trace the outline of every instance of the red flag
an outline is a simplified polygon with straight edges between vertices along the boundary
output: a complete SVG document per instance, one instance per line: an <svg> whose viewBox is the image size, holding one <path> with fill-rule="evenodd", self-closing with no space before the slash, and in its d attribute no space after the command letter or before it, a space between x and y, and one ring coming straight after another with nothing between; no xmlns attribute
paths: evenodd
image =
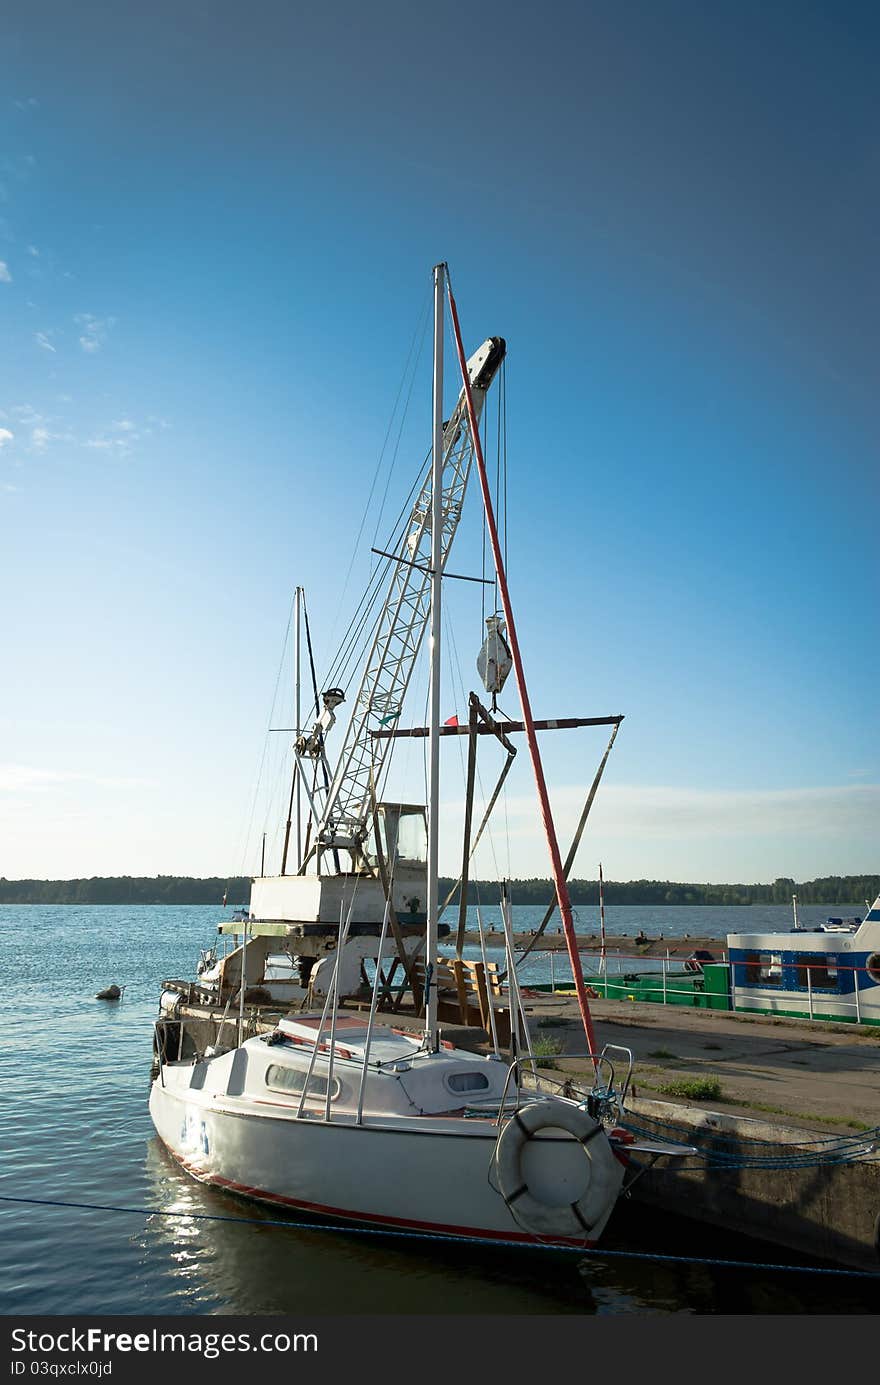
<svg viewBox="0 0 880 1385"><path fill-rule="evenodd" d="M448 726L459 727L459 721L457 715L454 715L445 721L442 725Z"/></svg>

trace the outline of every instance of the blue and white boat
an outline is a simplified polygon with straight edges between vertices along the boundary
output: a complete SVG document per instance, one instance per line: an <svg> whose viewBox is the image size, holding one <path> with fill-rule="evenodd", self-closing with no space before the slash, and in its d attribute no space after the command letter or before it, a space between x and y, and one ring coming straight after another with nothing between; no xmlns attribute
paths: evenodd
<svg viewBox="0 0 880 1385"><path fill-rule="evenodd" d="M880 894L863 919L833 920L814 929L794 928L790 931L728 935L732 1009L809 1018L880 1025Z"/></svg>

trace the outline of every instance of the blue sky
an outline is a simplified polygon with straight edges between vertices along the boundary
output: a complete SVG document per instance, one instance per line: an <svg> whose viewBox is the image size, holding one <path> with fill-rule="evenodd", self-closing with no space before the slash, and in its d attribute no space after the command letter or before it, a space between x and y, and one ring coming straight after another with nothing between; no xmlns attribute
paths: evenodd
<svg viewBox="0 0 880 1385"><path fill-rule="evenodd" d="M449 260L469 351L489 333L507 337L510 578L536 715L627 714L575 872L718 881L878 869L877 438L878 14L859 4L557 4L540 13L518 4L484 17L458 6L439 17L411 4L305 6L36 4L4 10L6 73L0 110L0 486L4 674L0 705L0 874L220 873L253 869L263 820L274 842L284 746L276 737L250 814L293 587L304 584L324 669L369 569L363 555L343 582L435 260ZM543 739L565 844L602 746L600 733ZM546 874L525 765L518 767L494 855L514 875ZM388 494L400 504L429 443L430 385L425 346ZM481 637L478 599L461 585L448 599L467 686ZM446 759L444 868L455 868L459 762ZM479 570L478 520L464 525L453 569ZM412 757L400 769L401 793L420 777ZM452 669L443 698L464 715Z"/></svg>

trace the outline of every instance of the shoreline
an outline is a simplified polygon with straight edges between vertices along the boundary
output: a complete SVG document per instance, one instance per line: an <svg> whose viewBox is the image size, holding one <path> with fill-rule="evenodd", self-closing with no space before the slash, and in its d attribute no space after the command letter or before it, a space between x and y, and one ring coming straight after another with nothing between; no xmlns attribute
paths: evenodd
<svg viewBox="0 0 880 1385"><path fill-rule="evenodd" d="M647 938L645 942L636 942L636 936L606 934L606 951L625 952L634 957L649 957L664 958L668 952L670 956L687 956L696 949L711 951L719 955L727 949L727 939L700 935L665 938L661 936ZM535 944L534 953L567 951L564 935L555 933L550 935L542 935ZM577 950L585 952L599 952L601 943L599 934L576 934ZM514 948L521 951L535 941L535 933L514 933ZM486 944L503 944L503 932L497 929L486 931ZM467 931L464 936L465 943L480 945L479 932ZM448 945L455 935L451 934L443 941Z"/></svg>

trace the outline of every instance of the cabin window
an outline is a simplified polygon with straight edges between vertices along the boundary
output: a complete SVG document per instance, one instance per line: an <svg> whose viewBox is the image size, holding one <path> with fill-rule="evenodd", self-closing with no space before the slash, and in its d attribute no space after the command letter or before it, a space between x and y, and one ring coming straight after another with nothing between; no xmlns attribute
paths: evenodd
<svg viewBox="0 0 880 1385"><path fill-rule="evenodd" d="M490 1085L489 1080L485 1073L478 1071L467 1071L450 1074L446 1079L446 1085L450 1091L457 1094L470 1093L487 1090Z"/></svg>
<svg viewBox="0 0 880 1385"><path fill-rule="evenodd" d="M266 1085L273 1090L296 1094L302 1094L307 1075L305 1071L295 1068L277 1065L269 1065L265 1077ZM326 1098L328 1089L327 1077L314 1072L308 1082L307 1096ZM331 1101L339 1096L341 1089L340 1081L334 1075L331 1091Z"/></svg>
<svg viewBox="0 0 880 1385"><path fill-rule="evenodd" d="M760 954L753 952L747 954L745 961L745 983L751 985L757 985L760 980L761 971L760 964Z"/></svg>
<svg viewBox="0 0 880 1385"><path fill-rule="evenodd" d="M821 953L819 954L800 954L797 960L797 979L799 987L806 989L808 986L813 989L838 989L838 972L837 959L835 955Z"/></svg>
<svg viewBox="0 0 880 1385"><path fill-rule="evenodd" d="M880 983L880 953L874 953L867 958L866 965L866 970L869 977L875 982Z"/></svg>
<svg viewBox="0 0 880 1385"><path fill-rule="evenodd" d="M762 952L758 954L756 984L767 986L777 986L781 984L782 976L782 953Z"/></svg>
<svg viewBox="0 0 880 1385"><path fill-rule="evenodd" d="M377 807L377 817L385 859L390 869L393 864L401 861L414 865L425 865L427 858L427 827L424 807L398 804L381 803ZM370 846L368 856L373 851Z"/></svg>

